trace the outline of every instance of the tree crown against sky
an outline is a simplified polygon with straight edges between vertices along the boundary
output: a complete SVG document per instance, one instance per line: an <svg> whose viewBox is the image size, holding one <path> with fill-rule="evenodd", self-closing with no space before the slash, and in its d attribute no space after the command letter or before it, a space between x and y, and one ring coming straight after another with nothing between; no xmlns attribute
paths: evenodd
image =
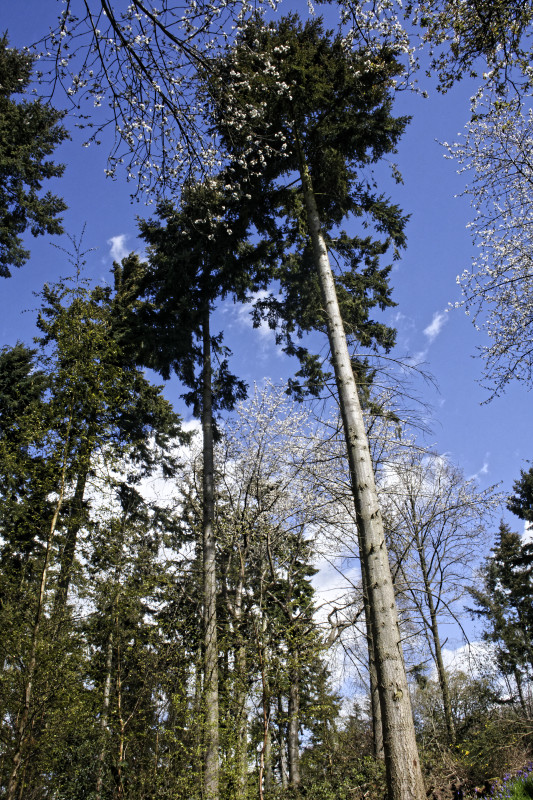
<svg viewBox="0 0 533 800"><path fill-rule="evenodd" d="M447 91L459 80L470 77L480 79L483 85L499 94L504 93L510 88L514 91L529 91L533 74L530 65L530 53L533 13L531 3L518 0L488 0L460 2L456 0L423 0L419 3L408 3L406 11L422 28L424 39L430 43L433 57L431 65L439 77L441 90Z"/></svg>
<svg viewBox="0 0 533 800"><path fill-rule="evenodd" d="M0 277L10 277L10 267L20 267L29 257L29 251L23 245L22 235L29 228L33 236L47 234L58 234L63 232L60 215L66 208L64 201L49 191L42 192L43 181L63 175L64 165L54 163L48 158L59 144L69 136L61 121L64 114L35 99L27 100L24 94L30 83L34 60L33 56L9 47L6 34L0 40Z"/></svg>
<svg viewBox="0 0 533 800"><path fill-rule="evenodd" d="M108 173L112 175L121 163L140 189L160 194L168 188L176 195L183 177L211 173L221 167L221 153L206 134L202 105L197 96L197 70L208 66L210 60L235 38L251 16L261 14L267 16L276 8L275 0L232 0L223 4L204 1L184 4L171 1L135 0L122 4L113 0L67 0L59 17L50 20L49 33L38 45L46 51L42 69L42 80L49 81L54 92L61 86L71 100L72 110L80 115L80 123L87 128L88 141L100 141L102 132L109 126L114 130L114 141L109 154ZM408 37L399 20L400 10L390 3L348 3L340 3L336 21L343 31L347 45L355 38L363 36L369 46L386 41L397 53L409 51Z"/></svg>
<svg viewBox="0 0 533 800"><path fill-rule="evenodd" d="M174 371L187 391L182 395L197 417L200 413L201 400L202 327L205 312L211 313L218 303L229 297L240 303L246 302L252 293L267 285L272 246L260 238L253 243L247 239L251 220L241 211L223 177L198 183L191 182L183 191L181 206L175 206L169 201L162 201L157 207L157 217L139 222L141 236L148 245L148 259L145 264L132 254L114 269L123 300L121 329L124 339L136 353L139 360L159 372L167 380ZM245 396L247 386L229 370L229 350L223 343L223 332L211 336L214 362L213 387L213 409L216 415L220 410L231 410L235 401Z"/></svg>
<svg viewBox="0 0 533 800"><path fill-rule="evenodd" d="M212 128L231 158L227 171L236 195L245 203L253 199L252 218L258 227L264 227L277 240L281 255L279 267L271 273L282 289L282 299L274 292L254 303L255 324L265 318L288 354L300 357L305 383L316 392L323 381L318 360L297 340L312 329L326 330L326 322L306 226L300 174L302 155L309 169L327 246L337 255L337 291L348 335L365 348L392 347L394 331L370 317L372 309L393 306L388 281L390 266L381 266L380 258L391 249L393 259L404 242L405 215L379 191L371 172L372 164L393 150L408 119L392 116L390 90L402 69L389 48L384 47L378 53L351 49L342 37L325 32L321 18L302 23L295 14L265 26L259 18L245 26L237 42L223 58L212 61L206 74L206 103L211 104ZM349 236L340 226L348 218L358 223L362 234Z"/></svg>
<svg viewBox="0 0 533 800"><path fill-rule="evenodd" d="M118 165L124 165L130 179L135 179L141 191L154 189L158 195L168 186L176 196L183 178L191 174L204 175L220 167L220 159L202 125L202 108L197 99L197 70L231 38L252 10L248 0L231 0L223 4L202 1L191 3L176 3L171 0L156 4L150 0L134 0L126 4L105 0L69 0L43 42L48 54L43 62L42 80L51 80L55 92L60 84L72 103L74 112L80 112L80 124L87 130L87 142L100 141L106 128L111 127L114 132L114 142L109 153L108 174L114 174Z"/></svg>

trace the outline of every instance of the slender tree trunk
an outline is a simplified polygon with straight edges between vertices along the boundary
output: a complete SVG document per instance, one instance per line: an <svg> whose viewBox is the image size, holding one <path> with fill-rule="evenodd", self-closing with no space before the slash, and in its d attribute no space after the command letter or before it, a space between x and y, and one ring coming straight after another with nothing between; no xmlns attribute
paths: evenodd
<svg viewBox="0 0 533 800"><path fill-rule="evenodd" d="M278 731L279 753L279 761L281 784L283 790L288 789L288 774L285 745L285 730L283 705L281 695L278 698Z"/></svg>
<svg viewBox="0 0 533 800"><path fill-rule="evenodd" d="M117 758L117 788L116 797L120 800L124 797L124 781L123 770L124 764L125 742L126 723L124 719L122 705L122 687L121 664L121 654L120 649L117 645L117 661L116 684L116 695L117 705L116 709L119 726L119 736Z"/></svg>
<svg viewBox="0 0 533 800"><path fill-rule="evenodd" d="M299 732L299 718L300 696L299 673L297 669L292 669L290 676L290 682L288 712L288 752L289 774L289 785L293 788L297 789L300 784Z"/></svg>
<svg viewBox="0 0 533 800"><path fill-rule="evenodd" d="M415 523L415 543L417 548L424 586L425 594L430 616L430 627L434 650L438 677L442 696L445 721L448 740L451 745L455 743L456 735L452 711L448 680L444 665L437 616L423 544L417 525ZM414 503L411 498L412 512L415 513Z"/></svg>
<svg viewBox="0 0 533 800"><path fill-rule="evenodd" d="M21 767L26 741L26 735L29 724L35 677L37 666L37 654L42 623L47 582L52 552L52 545L64 499L68 450L72 420L72 409L66 431L59 487L59 492L47 539L34 620L24 690L23 706L18 721L15 751L13 756L12 769L7 787L6 800L15 800L19 786L19 771Z"/></svg>
<svg viewBox="0 0 533 800"><path fill-rule="evenodd" d="M266 616L263 616L261 627L261 635L258 643L262 688L263 739L260 760L259 783L259 790L260 800L263 800L264 792L270 792L272 785L271 739L270 736L270 710L271 704L270 700L269 673L269 661L268 648L265 642L266 626Z"/></svg>
<svg viewBox="0 0 533 800"><path fill-rule="evenodd" d="M273 788L272 748L272 738L270 724L267 722L264 734L264 789L267 799Z"/></svg>
<svg viewBox="0 0 533 800"><path fill-rule="evenodd" d="M235 662L235 719L231 722L236 725L236 770L237 774L236 787L236 800L244 800L246 794L247 772L247 722L246 695L246 650L242 630L242 599L244 584L244 558L241 557L240 573L238 583L235 591L234 614L234 620L236 639Z"/></svg>
<svg viewBox="0 0 533 800"><path fill-rule="evenodd" d="M335 285L308 169L300 149L301 177L309 231L326 315L331 356L334 368L345 435L354 501L361 546L361 558L366 564L369 597L383 727L385 759L389 800L424 800L425 792L416 742L406 675L402 656L399 623L390 569L367 435L337 298Z"/></svg>
<svg viewBox="0 0 533 800"><path fill-rule="evenodd" d="M88 467L82 469L78 477L72 503L74 514L73 519L67 527L65 540L60 559L60 569L55 592L53 608L53 615L55 619L62 615L66 605L70 584L78 534L82 524L81 515L88 471Z"/></svg>
<svg viewBox="0 0 533 800"><path fill-rule="evenodd" d="M366 633L368 648L369 676L370 686L370 696L372 720L373 746L373 752L375 759L384 760L383 733L383 727L381 715L378 680L374 642L375 637L372 630L372 617L369 600L368 589L368 581L365 563L361 562L361 572Z"/></svg>
<svg viewBox="0 0 533 800"><path fill-rule="evenodd" d="M217 598L216 575L216 546L214 530L214 463L212 401L212 376L209 307L205 307L203 318L202 332L203 338L203 395L201 420L203 437L203 570L204 592L203 614L204 620L204 677L205 733L204 793L204 800L218 800L219 792L219 718L217 621L216 602Z"/></svg>
<svg viewBox="0 0 533 800"><path fill-rule="evenodd" d="M95 800L101 800L103 782L104 762L107 745L108 731L108 725L110 702L112 675L113 639L113 631L111 630L108 636L106 652L106 669L101 717L100 721L101 735L101 746L98 761L96 787L96 795Z"/></svg>
<svg viewBox="0 0 533 800"><path fill-rule="evenodd" d="M528 718L529 715L523 691L523 684L522 677L518 669L515 666L514 673L514 677L519 699L520 705L525 717Z"/></svg>

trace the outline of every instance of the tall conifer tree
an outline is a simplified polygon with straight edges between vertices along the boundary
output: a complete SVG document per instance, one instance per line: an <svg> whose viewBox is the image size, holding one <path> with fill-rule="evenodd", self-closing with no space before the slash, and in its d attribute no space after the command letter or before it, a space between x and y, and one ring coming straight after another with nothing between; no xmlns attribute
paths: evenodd
<svg viewBox="0 0 533 800"><path fill-rule="evenodd" d="M233 182L252 198L264 197L263 213L284 222L286 254L278 276L284 297L280 302L272 297L261 305L273 327L280 323L287 351L301 356L303 376L315 389L321 380L317 359L295 343L292 335L315 329L327 331L343 421L360 539L360 550L368 592L384 734L384 746L390 800L422 800L424 792L405 673L395 600L364 420L345 332L364 345L393 344L393 334L368 318L371 306L390 304L387 271L379 268L377 261L391 243L402 246L404 219L397 208L387 201L361 171L394 149L407 120L392 117L390 90L402 69L388 47L356 50L357 43L324 34L320 19L302 26L294 15L266 26L259 21L247 27L239 41L217 65L210 64L206 93L211 100L213 127L232 156ZM370 236L349 237L337 228L350 214L386 237L378 242ZM334 242L349 266L345 273L334 278L328 253Z"/></svg>
<svg viewBox="0 0 533 800"><path fill-rule="evenodd" d="M183 397L201 423L203 440L203 582L205 742L204 793L206 800L217 800L219 793L219 742L216 547L214 524L214 444L216 415L222 410L232 410L234 403L246 395L246 385L230 372L228 366L228 349L222 344L222 334L211 333L211 313L217 302L229 295L239 301L246 300L251 292L264 286L267 273L264 265L268 247L261 242L253 246L246 243L250 219L233 203L231 188L218 178L183 187L181 209L175 209L169 202L160 204L158 212L159 219L141 223L141 234L149 246L149 262L142 276L134 277L138 301L131 306L131 313L125 319L125 333L139 349L139 359L168 378L173 370L187 389ZM122 264L130 274L140 267L137 261L131 260Z"/></svg>

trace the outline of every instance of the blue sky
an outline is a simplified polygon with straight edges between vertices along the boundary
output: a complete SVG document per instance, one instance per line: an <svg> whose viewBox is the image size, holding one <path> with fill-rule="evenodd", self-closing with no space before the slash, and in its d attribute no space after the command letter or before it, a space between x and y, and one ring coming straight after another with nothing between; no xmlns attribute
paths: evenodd
<svg viewBox="0 0 533 800"><path fill-rule="evenodd" d="M466 225L471 215L467 199L456 196L464 189L464 176L457 176L454 164L446 159L438 141L454 141L467 119L471 86L461 85L443 97L428 82L429 100L405 91L399 95L394 111L413 116L395 159L404 177L403 187L387 182L384 188L411 218L408 227L408 246L392 277L397 307L386 316L398 329L396 356L420 359L436 381L439 391L419 381L418 392L432 408L432 432L427 440L464 470L467 477L477 475L482 487L501 481L503 490L508 491L533 454L533 433L529 424L531 397L521 384L511 385L505 396L483 405L489 394L477 384L482 366L474 354L484 339L461 310L446 310L460 296L455 277L471 264L472 247ZM100 282L107 281L112 260L137 247L135 217L148 217L151 211L140 202L130 203L130 188L121 173L115 181L105 177L106 146L82 148L82 134L67 121L73 138L56 152L56 160L67 163L65 177L53 182L53 190L64 197L69 207L64 226L77 239L85 228L83 248L94 248L87 256L86 274ZM66 256L51 243L69 248L69 240L45 237L29 241L32 255L29 262L1 285L0 345L31 341L38 302L32 293L72 271ZM275 381L286 378L297 366L278 352L269 331L253 331L245 312L227 304L218 315L228 344L235 352L235 371L250 383L268 377ZM61 5L53 0L28 0L23 5L4 2L2 28L8 30L11 45L18 47L30 43L47 29ZM180 394L177 385L168 386L168 396L174 400ZM295 10L295 4L281 3L282 11ZM521 528L519 521L508 517L517 530Z"/></svg>

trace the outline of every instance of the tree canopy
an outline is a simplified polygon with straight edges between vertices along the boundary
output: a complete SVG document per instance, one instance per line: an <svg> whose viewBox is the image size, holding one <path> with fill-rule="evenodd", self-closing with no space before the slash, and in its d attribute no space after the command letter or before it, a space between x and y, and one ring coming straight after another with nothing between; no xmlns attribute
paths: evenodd
<svg viewBox="0 0 533 800"><path fill-rule="evenodd" d="M64 115L38 100L16 99L17 95L23 94L30 84L34 60L32 55L9 48L6 34L0 40L0 277L10 277L10 267L19 267L29 258L29 252L23 245L22 234L29 228L34 237L45 233L58 234L63 232L60 215L67 207L63 200L49 191L42 192L43 181L63 175L64 165L55 163L47 159L58 145L69 136L61 121Z"/></svg>

